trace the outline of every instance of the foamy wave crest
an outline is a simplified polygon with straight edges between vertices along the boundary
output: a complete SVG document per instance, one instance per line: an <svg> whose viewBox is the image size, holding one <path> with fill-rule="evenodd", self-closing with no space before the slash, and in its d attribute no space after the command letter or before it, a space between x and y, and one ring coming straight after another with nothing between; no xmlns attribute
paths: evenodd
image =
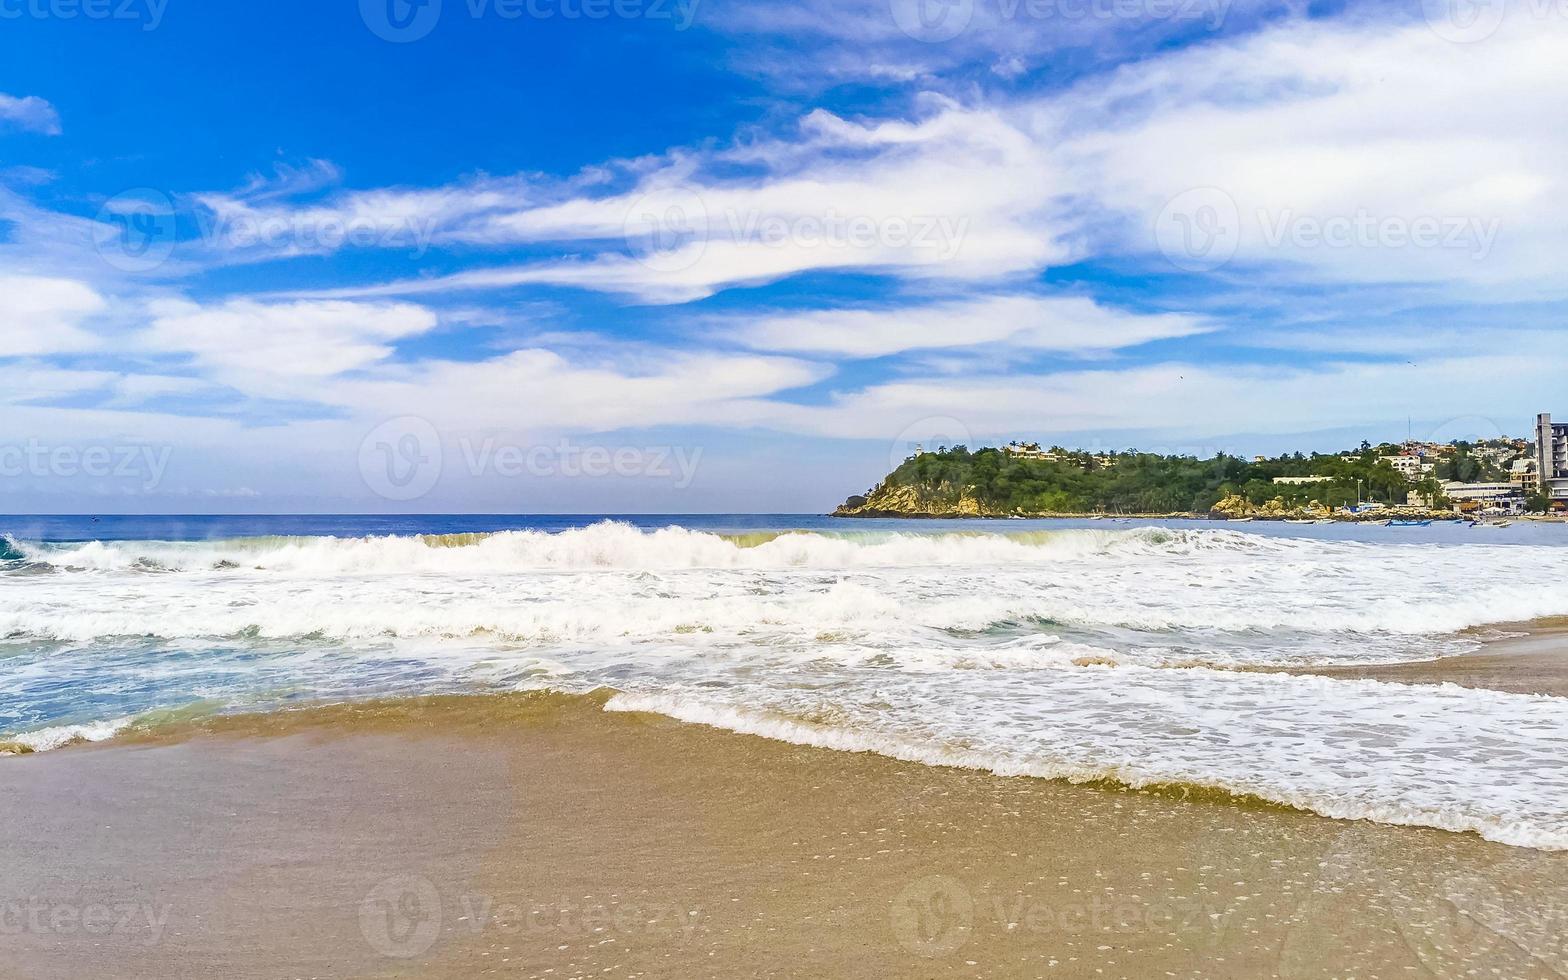
<svg viewBox="0 0 1568 980"><path fill-rule="evenodd" d="M79 724L47 727L6 737L0 737L0 743L21 747L29 752L44 752L80 742L97 742L109 740L123 731L132 723L133 719L125 717L116 719Z"/></svg>
<svg viewBox="0 0 1568 980"><path fill-rule="evenodd" d="M206 542L90 542L63 546L9 542L17 558L77 571L199 572L238 569L300 574L471 574L563 570L781 569L798 568L838 569L1049 562L1105 553L1177 554L1204 551L1269 551L1289 544L1231 531L1176 531L1154 528L1115 531L1077 530L1034 532L873 533L769 532L726 535L675 527L646 531L622 523L604 522L592 526L558 532L506 531L492 533L348 538L324 537L269 537Z"/></svg>
<svg viewBox="0 0 1568 980"><path fill-rule="evenodd" d="M655 713L684 721L796 744L853 752L869 752L911 762L1083 783L1103 780L1131 787L1191 787L1224 791L1338 818L1470 832L1501 843L1545 850L1568 850L1568 774L1558 757L1568 730L1564 699L1519 696L1447 686L1421 687L1284 675L1211 677L1207 670L1154 672L1134 667L1074 672L1099 691L1068 690L1075 685L1046 684L1009 700L1000 688L984 699L967 690L936 707L930 686L877 689L875 707L849 702L822 705L777 692L746 705L725 702L723 693L618 693L604 710ZM1107 698L1127 701L1123 709L1108 707Z"/></svg>
<svg viewBox="0 0 1568 980"><path fill-rule="evenodd" d="M533 645L678 642L686 648L814 644L822 636L894 651L963 647L1067 629L1096 646L1122 650L1121 661L1234 664L1414 660L1462 652L1472 642L1453 635L1470 627L1568 614L1568 548L1366 544L1275 538L1224 530L820 534L793 532L727 536L676 528L648 531L607 523L554 534L528 531L430 537L244 539L218 542L21 545L21 570L1 571L0 637L78 642L107 637L409 639Z"/></svg>

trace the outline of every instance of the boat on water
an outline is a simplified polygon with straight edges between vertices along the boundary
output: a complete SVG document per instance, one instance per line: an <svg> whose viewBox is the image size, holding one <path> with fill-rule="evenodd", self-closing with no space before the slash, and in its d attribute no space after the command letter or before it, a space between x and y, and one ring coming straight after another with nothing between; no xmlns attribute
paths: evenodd
<svg viewBox="0 0 1568 980"><path fill-rule="evenodd" d="M1432 520L1409 520L1393 519L1386 522L1386 526L1395 527L1422 527L1429 526L1433 523Z"/></svg>

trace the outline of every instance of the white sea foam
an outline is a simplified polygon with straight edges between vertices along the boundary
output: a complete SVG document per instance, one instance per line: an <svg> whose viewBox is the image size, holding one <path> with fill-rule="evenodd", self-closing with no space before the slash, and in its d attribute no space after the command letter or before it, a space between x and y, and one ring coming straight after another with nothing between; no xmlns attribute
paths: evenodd
<svg viewBox="0 0 1568 980"><path fill-rule="evenodd" d="M4 741L25 746L35 752L47 751L78 742L100 742L113 738L131 724L132 719L127 717L81 724L46 727L6 737Z"/></svg>
<svg viewBox="0 0 1568 980"><path fill-rule="evenodd" d="M0 702L45 720L111 714L203 700L264 705L271 692L322 697L544 686L573 692L608 686L624 693L613 702L772 737L1007 773L1211 785L1333 815L1474 831L1504 842L1546 848L1568 847L1568 702L1446 687L1409 687L1207 668L1417 660L1464 652L1480 644L1468 628L1568 613L1568 547L1318 541L1215 529L985 533L719 534L603 524L577 530L432 537L300 538L44 545L10 541L0 571Z"/></svg>
<svg viewBox="0 0 1568 980"><path fill-rule="evenodd" d="M909 761L1079 782L1105 779L1136 787L1170 784L1216 788L1341 818L1471 831L1503 844L1568 851L1568 762L1561 757L1568 733L1564 700L1466 689L1451 685L1414 686L1308 677L1115 667L1051 672L1022 687L1011 681L963 685L904 678L869 691L835 692L830 701L810 691L694 691L618 694L605 706L611 711L642 711L788 742L849 751L868 751Z"/></svg>

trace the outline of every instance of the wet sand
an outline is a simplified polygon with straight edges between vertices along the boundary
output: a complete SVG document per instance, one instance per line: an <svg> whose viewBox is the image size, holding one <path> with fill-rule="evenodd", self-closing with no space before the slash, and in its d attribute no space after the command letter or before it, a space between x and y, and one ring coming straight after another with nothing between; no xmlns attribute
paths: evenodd
<svg viewBox="0 0 1568 980"><path fill-rule="evenodd" d="M428 699L210 721L152 739L0 760L0 975L22 977L675 977L1553 977L1568 969L1568 856L1513 848L1461 834L1351 822L1223 798L1188 798L926 767L867 755L803 748L642 715L605 714L591 698L506 696Z"/></svg>
<svg viewBox="0 0 1568 980"><path fill-rule="evenodd" d="M1553 619L1493 627L1489 632L1506 634L1501 638L1488 641L1477 651L1471 654L1426 662L1362 667L1321 667L1309 672L1335 677L1362 678L1405 683L1453 683L1463 686L1526 694L1543 694L1568 698L1568 620Z"/></svg>

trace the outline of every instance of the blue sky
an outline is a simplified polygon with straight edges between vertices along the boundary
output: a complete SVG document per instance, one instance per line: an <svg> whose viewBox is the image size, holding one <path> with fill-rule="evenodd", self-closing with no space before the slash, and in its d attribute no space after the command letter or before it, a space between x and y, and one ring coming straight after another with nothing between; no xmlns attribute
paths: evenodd
<svg viewBox="0 0 1568 980"><path fill-rule="evenodd" d="M1524 434L1533 412L1559 409L1568 202L1568 19L1555 6L1522 2L1288 5L1226 0L815 0L785 4L683 0L293 0L257 5L158 0L0 0L0 394L0 510L15 512L404 511L605 512L820 511L870 484L916 443L991 444L1020 436L1084 447L1244 453L1338 448L1364 438Z"/></svg>

